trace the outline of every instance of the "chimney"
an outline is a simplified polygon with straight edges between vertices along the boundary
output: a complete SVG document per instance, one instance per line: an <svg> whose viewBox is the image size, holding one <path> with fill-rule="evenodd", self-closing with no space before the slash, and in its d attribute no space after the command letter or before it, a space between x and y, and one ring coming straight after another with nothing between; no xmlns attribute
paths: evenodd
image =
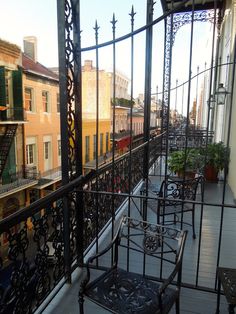
<svg viewBox="0 0 236 314"><path fill-rule="evenodd" d="M87 71L91 71L93 69L92 60L85 60L84 63L83 70Z"/></svg>
<svg viewBox="0 0 236 314"><path fill-rule="evenodd" d="M28 36L23 38L24 48L24 53L35 62L37 62L37 38L34 36Z"/></svg>

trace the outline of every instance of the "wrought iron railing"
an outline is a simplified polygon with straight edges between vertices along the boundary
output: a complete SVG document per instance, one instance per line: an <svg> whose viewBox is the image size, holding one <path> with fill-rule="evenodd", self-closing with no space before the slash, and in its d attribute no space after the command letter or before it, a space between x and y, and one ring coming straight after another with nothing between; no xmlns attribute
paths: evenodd
<svg viewBox="0 0 236 314"><path fill-rule="evenodd" d="M61 73L60 82L60 91L62 144L63 186L49 195L12 215L0 221L1 243L1 280L0 295L1 311L18 312L22 309L30 311L36 309L63 277L68 281L74 267L83 262L83 256L85 249L95 241L98 249L98 238L105 225L111 220L112 234L117 211L126 199L134 197L132 193L135 187L143 178L147 179L149 170L163 150L167 156L169 144L169 118L172 46L176 32L172 35L173 29L179 21L178 28L182 25L203 19L212 20L213 17L187 14L190 18L185 22L184 15L173 15L188 1L182 1L181 5L152 22L153 1L149 1L147 25L134 32L133 26L135 12L131 10L131 33L116 39L116 20L114 15L112 22L113 41L98 45L98 24L95 25L96 45L92 47L81 49L79 21L79 5L74 1L58 1L58 10L60 69L67 69L67 73ZM72 179L82 172L81 160L82 152L81 144L82 140L81 94L79 88L81 88L81 53L92 50L96 51L96 69L97 83L99 75L98 49L110 45L113 49L113 86L115 86L116 61L116 44L127 39L131 39L131 100L133 96L133 56L134 52L133 39L135 35L147 30L146 50L144 122L144 139L145 143L117 159L112 156L111 163L105 165L83 177ZM150 115L152 40L152 28L161 21L165 22L166 29L165 38L165 53L162 119L162 130L168 130L163 140L162 136L149 139L150 133L149 119ZM198 282L199 276L201 239L203 218L203 207L213 204L199 202L201 207L200 214L199 242L197 248L197 257L193 262L197 269L196 276L191 277L190 288L200 288ZM191 66L189 71L188 90L187 115L189 117L191 73ZM222 232L224 203L212 205L221 207L220 234ZM99 95L97 91L96 98L96 109L99 117ZM221 239L218 240L217 264L219 263ZM95 154L99 154L97 145ZM224 181L224 198L226 181ZM114 89L113 99L116 97Z"/></svg>
<svg viewBox="0 0 236 314"><path fill-rule="evenodd" d="M39 173L40 178L44 178L52 180L56 179L61 178L61 166L58 166L58 167L42 172Z"/></svg>
<svg viewBox="0 0 236 314"><path fill-rule="evenodd" d="M34 182L36 183L39 178L39 174L37 172L36 168L33 168L25 167L25 169L9 174L4 174L1 179L2 184L0 187L0 195L4 193L10 192L12 190L17 188L22 187L22 188L31 183Z"/></svg>
<svg viewBox="0 0 236 314"><path fill-rule="evenodd" d="M150 152L149 167L153 164L160 154L161 134L141 146L132 150L132 155L128 153L120 157L114 163L108 163L97 172L92 171L84 177L80 177L60 188L44 198L36 201L29 206L0 221L0 236L1 240L0 255L0 292L0 304L3 311L11 313L15 309L25 309L29 312L37 308L64 276L68 279L74 266L72 266L74 261L82 261L82 256L79 256L79 252L83 252L93 241L97 241L100 232L110 219L114 220L118 209L127 197L128 193L131 193L143 176L143 153L145 146L150 146ZM77 214L83 210L84 225L78 224ZM69 211L70 218L67 225L64 217L65 207ZM79 194L83 194L84 202L83 208L77 201ZM129 167L132 167L131 185L128 184ZM83 239L78 239L78 233L83 229ZM68 233L69 243L65 242L64 233Z"/></svg>
<svg viewBox="0 0 236 314"><path fill-rule="evenodd" d="M1 111L0 117L0 121L25 121L26 119L26 112L24 108L17 108L7 107L7 109L3 111Z"/></svg>
<svg viewBox="0 0 236 314"><path fill-rule="evenodd" d="M176 130L174 129L169 131L168 140L169 138L169 147L171 151L176 150L181 150L185 148L186 147L190 148L195 148L206 147L207 144L212 143L214 135L214 131L208 131L205 129L189 129L186 133L186 130L182 130L178 129Z"/></svg>

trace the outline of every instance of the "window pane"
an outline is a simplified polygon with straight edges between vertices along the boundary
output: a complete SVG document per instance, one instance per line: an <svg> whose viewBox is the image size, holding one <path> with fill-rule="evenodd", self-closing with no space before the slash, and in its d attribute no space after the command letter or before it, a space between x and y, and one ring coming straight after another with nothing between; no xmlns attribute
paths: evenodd
<svg viewBox="0 0 236 314"><path fill-rule="evenodd" d="M26 145L26 161L27 165L33 164L34 162L34 144L28 144L30 145Z"/></svg>
<svg viewBox="0 0 236 314"><path fill-rule="evenodd" d="M44 145L44 157L45 159L49 159L49 142L45 142Z"/></svg>
<svg viewBox="0 0 236 314"><path fill-rule="evenodd" d="M60 100L59 93L57 93L57 112L60 113Z"/></svg>
<svg viewBox="0 0 236 314"><path fill-rule="evenodd" d="M101 133L100 136L100 156L104 155L103 154L103 133Z"/></svg>
<svg viewBox="0 0 236 314"><path fill-rule="evenodd" d="M109 134L110 133L106 132L106 152L108 152L109 148Z"/></svg>
<svg viewBox="0 0 236 314"><path fill-rule="evenodd" d="M87 136L85 138L85 162L88 162L89 161L90 147L89 148L90 144L90 138L91 137Z"/></svg>
<svg viewBox="0 0 236 314"><path fill-rule="evenodd" d="M42 94L42 99L43 111L45 112L49 112L49 100L48 93L47 91L43 91Z"/></svg>
<svg viewBox="0 0 236 314"><path fill-rule="evenodd" d="M33 111L32 95L32 89L30 88L25 88L25 109L28 111Z"/></svg>
<svg viewBox="0 0 236 314"><path fill-rule="evenodd" d="M96 159L96 135L93 135L93 159Z"/></svg>
<svg viewBox="0 0 236 314"><path fill-rule="evenodd" d="M61 156L61 140L58 140L58 156Z"/></svg>

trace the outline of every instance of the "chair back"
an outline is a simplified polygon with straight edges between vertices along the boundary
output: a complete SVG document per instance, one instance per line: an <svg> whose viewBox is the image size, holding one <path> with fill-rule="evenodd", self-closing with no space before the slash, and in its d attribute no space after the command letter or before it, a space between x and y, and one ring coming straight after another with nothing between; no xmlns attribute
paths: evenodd
<svg viewBox="0 0 236 314"><path fill-rule="evenodd" d="M187 232L175 228L149 223L151 222L137 220L126 216L124 216L121 222L118 232L116 253L117 263L119 253L119 264L123 267L128 267L130 271L138 271L144 275L162 278L168 278L173 269L176 269L175 276L181 266L185 241ZM120 255L121 251L123 251L121 255L127 258L121 260Z"/></svg>
<svg viewBox="0 0 236 314"><path fill-rule="evenodd" d="M181 202L176 202L179 200L186 200L195 201L196 199L197 191L198 187L202 182L203 178L204 177L200 176L192 179L172 178L170 178L170 177L163 181L161 185L159 196L165 198L165 200L160 200L160 205L164 205L167 206L169 205L174 206L181 205Z"/></svg>

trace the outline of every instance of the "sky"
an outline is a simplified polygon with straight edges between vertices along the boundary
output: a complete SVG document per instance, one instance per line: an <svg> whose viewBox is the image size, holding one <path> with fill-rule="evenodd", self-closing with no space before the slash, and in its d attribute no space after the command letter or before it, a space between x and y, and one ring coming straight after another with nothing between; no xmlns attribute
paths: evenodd
<svg viewBox="0 0 236 314"><path fill-rule="evenodd" d="M38 39L38 61L46 66L57 66L58 61L57 44L57 23L56 0L11 0L7 1L1 1L0 8L0 38L16 44L22 48L23 44L23 36L36 36Z"/></svg>
<svg viewBox="0 0 236 314"><path fill-rule="evenodd" d="M38 61L48 67L53 67L58 66L57 19L57 0L10 0L1 2L0 19L0 38L18 45L22 48L23 40L23 36L36 36L38 41ZM136 29L144 25L146 18L146 0L80 0L81 10L82 47L90 46L95 44L94 26L96 19L99 26L99 43L112 39L112 26L110 22L115 11L116 27L116 37L124 35L130 31L130 18L129 14L133 5L136 13L134 27ZM173 60L172 87L176 85L176 78L180 82L187 80L188 76L190 29L190 24L181 28L177 34L173 50ZM206 23L196 23L194 37L199 45L194 47L193 52L193 58L192 73L196 72L197 65L203 67L206 60L209 59L209 46L210 22L206 29ZM156 86L162 86L163 54L163 23L159 23L153 30L153 80L152 92L156 92ZM143 93L144 85L145 38L145 33L135 37L134 44L134 94ZM116 45L116 69L130 78L130 66L131 62L130 51L130 39L124 42ZM103 48L99 54L99 69L112 70L112 52L111 48ZM156 1L154 8L154 19L160 16L162 13L160 2ZM82 60L91 59L95 62L95 53L82 53ZM171 101L173 106L174 100Z"/></svg>

